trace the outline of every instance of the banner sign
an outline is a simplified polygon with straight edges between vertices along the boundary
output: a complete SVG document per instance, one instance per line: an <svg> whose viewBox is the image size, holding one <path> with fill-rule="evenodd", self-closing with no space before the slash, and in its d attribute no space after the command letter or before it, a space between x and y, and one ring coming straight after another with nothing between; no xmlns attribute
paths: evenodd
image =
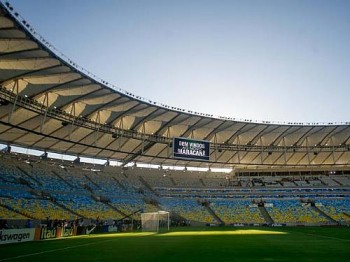
<svg viewBox="0 0 350 262"><path fill-rule="evenodd" d="M65 227L61 229L61 237L65 237L72 236L74 235L74 231L72 227Z"/></svg>
<svg viewBox="0 0 350 262"><path fill-rule="evenodd" d="M205 141L195 140L184 138L174 138L173 141L173 154L174 158L177 158L187 160L194 160L209 161L210 153L210 145L209 141Z"/></svg>
<svg viewBox="0 0 350 262"><path fill-rule="evenodd" d="M29 241L33 241L34 239L35 229L33 228L30 228L26 229L12 229L0 230L0 244L17 243Z"/></svg>
<svg viewBox="0 0 350 262"><path fill-rule="evenodd" d="M47 239L56 238L57 236L57 228L41 228L40 240L41 239Z"/></svg>

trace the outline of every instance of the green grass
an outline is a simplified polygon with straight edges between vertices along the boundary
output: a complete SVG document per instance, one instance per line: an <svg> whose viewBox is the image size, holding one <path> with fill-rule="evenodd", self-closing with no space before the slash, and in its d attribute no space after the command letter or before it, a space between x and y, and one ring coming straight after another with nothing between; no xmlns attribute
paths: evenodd
<svg viewBox="0 0 350 262"><path fill-rule="evenodd" d="M146 234L139 232L125 234L119 233L115 234L95 235L55 240L4 245L0 245L0 261L88 261L188 261L311 261L350 261L350 227L336 228L302 227L290 228L225 228L173 228L170 233L152 234Z"/></svg>

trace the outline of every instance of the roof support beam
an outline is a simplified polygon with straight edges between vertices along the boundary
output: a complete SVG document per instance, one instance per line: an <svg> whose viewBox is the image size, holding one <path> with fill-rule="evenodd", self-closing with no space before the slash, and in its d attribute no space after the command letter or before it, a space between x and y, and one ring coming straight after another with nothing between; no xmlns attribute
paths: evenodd
<svg viewBox="0 0 350 262"><path fill-rule="evenodd" d="M75 82L77 82L83 79L84 78L80 77L79 78L71 80L71 81L66 82L57 84L58 85L54 85L46 89L45 88L45 92L49 92L53 90L61 87L67 85L71 84ZM34 97L39 95L42 92L38 92L38 93L33 94L29 97L33 99L34 99Z"/></svg>
<svg viewBox="0 0 350 262"><path fill-rule="evenodd" d="M111 105L119 100L123 99L123 97L121 96L118 97L105 104L102 104L93 110L93 111L83 115L82 117L87 118L96 112L100 112L105 108Z"/></svg>
<svg viewBox="0 0 350 262"><path fill-rule="evenodd" d="M337 128L339 126L334 126L320 141L318 144L321 145L326 142L327 142L327 140L331 135Z"/></svg>
<svg viewBox="0 0 350 262"><path fill-rule="evenodd" d="M23 54L29 52L35 51L39 51L42 49L38 48L30 48L32 49L21 50L9 52L3 53L0 54L0 61L2 57L4 57L14 55L18 55Z"/></svg>
<svg viewBox="0 0 350 262"><path fill-rule="evenodd" d="M222 120L224 121L220 124L209 133L203 140L208 140L210 141L214 135L215 135L219 132L228 128L229 127L227 127L222 128L222 127L229 122L225 120ZM233 126L235 124L231 122L229 126Z"/></svg>
<svg viewBox="0 0 350 262"><path fill-rule="evenodd" d="M280 139L284 139L286 137L284 136L290 135L300 130L303 127L299 127L299 126L294 130L291 129L297 126L292 126L288 128L279 135L271 144L275 145L278 144Z"/></svg>
<svg viewBox="0 0 350 262"><path fill-rule="evenodd" d="M294 144L294 145L298 145L299 143L302 144L307 138L307 137L312 131L315 127L310 127L309 130L304 133Z"/></svg>
<svg viewBox="0 0 350 262"><path fill-rule="evenodd" d="M13 81L17 79L20 79L26 76L29 76L35 73L45 70L61 67L62 65L58 64L60 65L49 66L49 67L34 70L30 70L24 73L22 73L7 79L1 82L0 85L5 85L5 83Z"/></svg>
<svg viewBox="0 0 350 262"><path fill-rule="evenodd" d="M139 128L141 124L145 123L150 120L161 115L165 113L165 110L163 109L154 107L154 111L153 112L149 114L145 117L140 118L139 120L134 122L130 128L130 129L135 131Z"/></svg>
<svg viewBox="0 0 350 262"><path fill-rule="evenodd" d="M113 119L108 120L108 124L111 124L118 121L120 119L127 115L129 113L136 108L143 105L143 104L138 103L128 109L124 111L123 111L115 116Z"/></svg>

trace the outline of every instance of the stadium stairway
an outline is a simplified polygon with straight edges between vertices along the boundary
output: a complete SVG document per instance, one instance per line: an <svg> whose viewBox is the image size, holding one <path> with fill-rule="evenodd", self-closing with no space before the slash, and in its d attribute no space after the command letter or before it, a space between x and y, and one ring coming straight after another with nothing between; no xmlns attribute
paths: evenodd
<svg viewBox="0 0 350 262"><path fill-rule="evenodd" d="M333 178L332 180L337 184L340 186L343 186L343 184L337 180Z"/></svg>
<svg viewBox="0 0 350 262"><path fill-rule="evenodd" d="M206 186L206 185L203 180L202 178L198 180L200 181L200 182L205 188Z"/></svg>
<svg viewBox="0 0 350 262"><path fill-rule="evenodd" d="M19 184L24 185L32 189L33 189L33 187L31 183L25 179L21 177L16 179L17 180Z"/></svg>
<svg viewBox="0 0 350 262"><path fill-rule="evenodd" d="M92 188L87 184L83 184L83 188L88 191L92 194L94 193Z"/></svg>
<svg viewBox="0 0 350 262"><path fill-rule="evenodd" d="M0 206L11 211L26 217L34 220L39 220L39 219L33 216L26 213L25 213L13 208L12 207L2 203L0 203Z"/></svg>
<svg viewBox="0 0 350 262"><path fill-rule="evenodd" d="M102 188L89 177L90 176L84 175L85 178L89 181L95 186L96 186L96 188L100 189Z"/></svg>
<svg viewBox="0 0 350 262"><path fill-rule="evenodd" d="M21 167L17 166L17 167L21 172L32 180L36 182L38 186L39 185L42 186L42 183L39 181L34 177L27 172L23 169Z"/></svg>
<svg viewBox="0 0 350 262"><path fill-rule="evenodd" d="M311 206L311 208L322 216L326 218L331 224L338 225L339 223L331 217L317 207L315 206Z"/></svg>
<svg viewBox="0 0 350 262"><path fill-rule="evenodd" d="M150 191L155 195L158 197L159 197L159 195L150 185L143 177L139 176L139 181Z"/></svg>
<svg viewBox="0 0 350 262"><path fill-rule="evenodd" d="M57 173L54 171L52 171L53 174L60 179L60 180L71 188L76 188L74 186L62 177Z"/></svg>
<svg viewBox="0 0 350 262"><path fill-rule="evenodd" d="M327 184L321 179L319 179L319 180L323 186L327 186Z"/></svg>
<svg viewBox="0 0 350 262"><path fill-rule="evenodd" d="M225 225L224 221L219 217L209 205L203 205L212 217L221 225Z"/></svg>
<svg viewBox="0 0 350 262"><path fill-rule="evenodd" d="M77 216L78 217L86 219L88 218L76 212L62 204L57 202L56 200L51 197L50 200L53 204L59 207L60 207L65 210Z"/></svg>
<svg viewBox="0 0 350 262"><path fill-rule="evenodd" d="M170 177L170 180L174 186L177 186L177 184L174 178L172 177Z"/></svg>
<svg viewBox="0 0 350 262"><path fill-rule="evenodd" d="M260 206L258 207L260 212L262 216L266 222L266 223L270 224L274 224L274 222L270 215L264 206Z"/></svg>
<svg viewBox="0 0 350 262"><path fill-rule="evenodd" d="M129 179L128 175L124 172L123 171L129 169L127 167L123 167L124 168L121 170L124 170L120 173L127 179Z"/></svg>
<svg viewBox="0 0 350 262"><path fill-rule="evenodd" d="M127 189L119 180L114 177L111 178L116 182L118 186L124 190L125 193L127 191Z"/></svg>
<svg viewBox="0 0 350 262"><path fill-rule="evenodd" d="M185 218L178 213L173 211L170 211L170 216L172 221L177 221L175 222L181 223L182 221L186 221L186 218ZM166 209L162 209L160 210L164 210Z"/></svg>
<svg viewBox="0 0 350 262"><path fill-rule="evenodd" d="M101 202L117 212L118 213L122 215L123 217L127 217L130 216L120 210L114 206L107 202Z"/></svg>
<svg viewBox="0 0 350 262"><path fill-rule="evenodd" d="M142 213L143 211L143 209L138 209L140 210L137 210L133 212L128 215L127 215L124 213L123 212L124 216L123 217L119 219L119 221L123 221L124 219L132 217L131 218L136 214L138 213Z"/></svg>

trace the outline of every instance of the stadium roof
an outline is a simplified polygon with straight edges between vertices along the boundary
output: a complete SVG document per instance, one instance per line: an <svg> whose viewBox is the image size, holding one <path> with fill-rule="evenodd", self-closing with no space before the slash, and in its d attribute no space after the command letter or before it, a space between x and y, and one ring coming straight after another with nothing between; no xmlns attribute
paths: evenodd
<svg viewBox="0 0 350 262"><path fill-rule="evenodd" d="M63 55L51 44L43 38L8 4L0 4L0 141L27 147L77 155L106 159L115 159L127 163L136 161L153 164L211 167L231 166L235 167L312 166L350 166L350 123L277 123L244 121L198 113L153 102L117 88L88 72ZM172 158L172 137L184 137L211 141L211 154L209 162L187 161Z"/></svg>

